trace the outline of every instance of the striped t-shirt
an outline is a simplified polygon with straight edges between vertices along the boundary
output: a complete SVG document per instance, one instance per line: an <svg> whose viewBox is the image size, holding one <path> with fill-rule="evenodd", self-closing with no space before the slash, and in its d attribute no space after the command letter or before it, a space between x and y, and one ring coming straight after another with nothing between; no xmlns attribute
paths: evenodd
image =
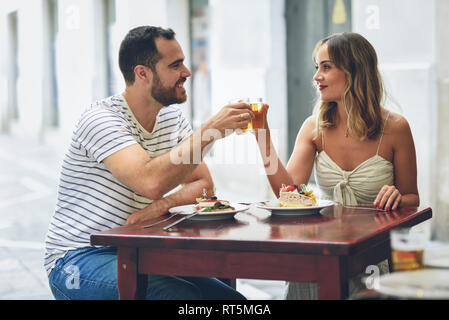
<svg viewBox="0 0 449 320"><path fill-rule="evenodd" d="M106 230L123 225L130 214L147 206L153 201L138 194L118 181L104 165L103 160L110 155L124 148L137 143L144 147L151 159L167 152L192 134L192 128L178 107L170 106L162 108L157 116L153 131L150 133L141 126L134 116L122 95L116 95L94 103L82 115L73 133L72 140L62 164L56 207L46 237L45 267L48 275L55 264L56 260L63 257L67 251L90 246L90 237L92 233Z"/></svg>

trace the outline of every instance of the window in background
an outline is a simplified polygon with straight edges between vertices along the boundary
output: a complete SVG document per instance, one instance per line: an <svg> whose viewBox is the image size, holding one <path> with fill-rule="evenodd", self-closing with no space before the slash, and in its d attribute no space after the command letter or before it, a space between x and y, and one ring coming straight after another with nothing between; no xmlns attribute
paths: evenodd
<svg viewBox="0 0 449 320"><path fill-rule="evenodd" d="M44 70L45 68L44 77L45 81L44 86L44 124L47 126L58 126L59 120L58 101L57 69L56 64L57 54L56 47L58 28L58 7L57 0L47 0L43 2L44 16Z"/></svg>
<svg viewBox="0 0 449 320"><path fill-rule="evenodd" d="M17 11L9 13L7 18L8 28L8 33L7 31L8 39L8 73L8 77L7 81L8 85L8 97L7 101L8 109L8 114L7 127L10 120L17 120L19 117L18 110L18 106L17 83L19 74L18 63L18 16Z"/></svg>
<svg viewBox="0 0 449 320"><path fill-rule="evenodd" d="M191 48L192 90L192 124L194 128L198 128L201 124L211 117L212 113L210 92L209 53L209 27L208 0L190 0Z"/></svg>
<svg viewBox="0 0 449 320"><path fill-rule="evenodd" d="M106 64L107 95L111 95L115 93L117 89L116 86L116 80L114 70L116 68L115 59L114 60L115 55L113 55L114 51L112 44L112 29L115 24L116 20L116 9L115 0L103 0L104 16L104 24L103 28L104 32L104 40Z"/></svg>

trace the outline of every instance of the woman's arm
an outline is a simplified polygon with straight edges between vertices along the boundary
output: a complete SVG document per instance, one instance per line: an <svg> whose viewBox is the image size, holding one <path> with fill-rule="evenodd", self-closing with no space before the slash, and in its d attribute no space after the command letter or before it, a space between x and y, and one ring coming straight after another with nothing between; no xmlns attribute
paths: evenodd
<svg viewBox="0 0 449 320"><path fill-rule="evenodd" d="M417 170L415 146L409 124L405 118L397 115L397 119L392 119L391 126L391 132L394 138L393 147L393 160L395 181L393 186L384 186L379 193L374 203L374 205L387 210L394 210L398 207L411 206L419 206L420 201L417 184Z"/></svg>
<svg viewBox="0 0 449 320"><path fill-rule="evenodd" d="M308 184L313 168L315 157L317 150L316 144L314 143L314 139L316 123L315 117L311 116L305 120L297 136L296 140L295 147L287 165L287 170L292 177L295 184L299 186L301 184Z"/></svg>
<svg viewBox="0 0 449 320"><path fill-rule="evenodd" d="M256 133L256 137L271 188L277 197L279 197L279 190L283 184L290 185L294 185L307 184L311 174L316 151L316 147L313 141L313 137L315 125L315 121L313 117L309 117L304 123L297 136L295 146L286 169L280 160L274 147L271 138L271 131L266 124L266 136Z"/></svg>

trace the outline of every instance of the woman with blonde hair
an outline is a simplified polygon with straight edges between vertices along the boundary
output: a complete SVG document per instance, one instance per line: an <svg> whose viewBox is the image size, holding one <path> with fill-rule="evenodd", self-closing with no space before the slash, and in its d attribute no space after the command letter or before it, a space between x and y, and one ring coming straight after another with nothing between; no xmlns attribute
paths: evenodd
<svg viewBox="0 0 449 320"><path fill-rule="evenodd" d="M256 137L266 169L276 160L278 169L275 173L267 172L267 176L274 193L278 196L282 184L289 185L308 184L314 166L316 183L320 190L320 198L332 200L343 205L371 205L390 211L402 206L419 206L419 201L415 147L409 124L403 116L389 111L383 107L384 91L378 67L377 55L371 44L362 36L356 33L340 33L326 37L318 42L313 52L313 59L317 70L313 78L318 94L318 100L312 116L305 120L297 136L295 146L286 168L282 164L277 155L270 138L270 130L267 123L266 136L256 133ZM289 283L287 299L317 299L316 283ZM349 282L350 296L362 289L359 276ZM388 265L385 260L381 265L382 272L388 272Z"/></svg>

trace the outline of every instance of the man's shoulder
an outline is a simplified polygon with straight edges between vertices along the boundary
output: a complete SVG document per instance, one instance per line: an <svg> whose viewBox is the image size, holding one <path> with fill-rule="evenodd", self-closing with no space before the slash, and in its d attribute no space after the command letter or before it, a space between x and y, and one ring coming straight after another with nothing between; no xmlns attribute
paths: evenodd
<svg viewBox="0 0 449 320"><path fill-rule="evenodd" d="M103 115L118 116L122 117L126 111L126 105L122 99L120 99L120 96L112 96L93 102L89 107L85 109L81 116L81 119L88 117L91 117L96 115L100 116Z"/></svg>
<svg viewBox="0 0 449 320"><path fill-rule="evenodd" d="M121 95L113 95L96 101L91 104L90 108L95 109L107 109L116 111L119 110L124 110L126 107L126 103L124 99Z"/></svg>
<svg viewBox="0 0 449 320"><path fill-rule="evenodd" d="M96 130L95 128L102 130L106 126L115 126L120 123L123 125L129 125L129 120L124 109L120 109L124 107L118 100L114 99L114 96L93 102L89 107L85 109L78 120L74 134L77 135L83 132L90 132L90 130Z"/></svg>

